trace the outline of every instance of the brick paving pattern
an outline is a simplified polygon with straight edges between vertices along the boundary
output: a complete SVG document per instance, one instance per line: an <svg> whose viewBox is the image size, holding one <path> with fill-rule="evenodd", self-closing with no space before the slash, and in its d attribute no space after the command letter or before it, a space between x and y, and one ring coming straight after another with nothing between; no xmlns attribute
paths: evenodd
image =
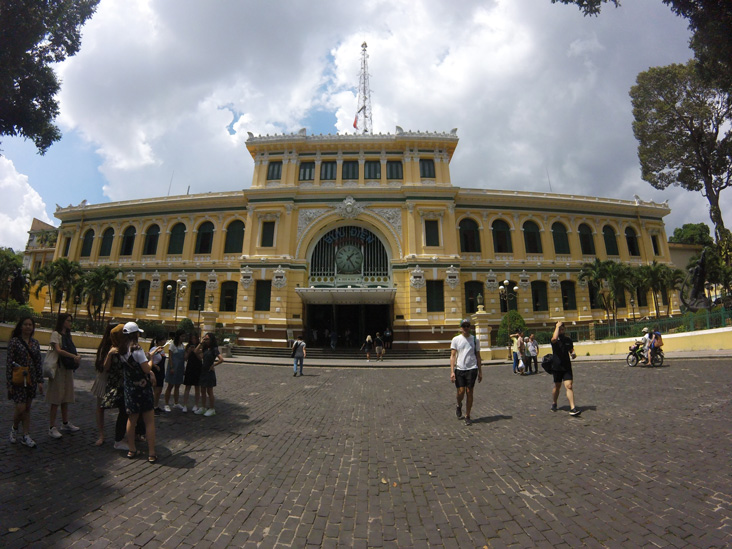
<svg viewBox="0 0 732 549"><path fill-rule="evenodd" d="M730 472L732 409L732 359L670 360L660 369L629 368L619 361L575 364L576 399L584 414L572 419L562 391L559 413L549 412L551 381L546 373L528 377L513 376L509 365L489 365L477 390L470 428L456 420L448 367L369 369L305 367L306 376L294 378L290 366L224 364L218 368L217 416L207 418L177 411L157 417L159 464L127 459L111 447L114 413L106 415L108 443L97 449L90 387L93 379L91 360L85 357L77 379L77 403L71 407L71 419L84 430L53 441L46 434L47 405L36 399L32 416L32 434L39 446L34 450L7 441L13 407L6 399L0 405L0 547L19 547L578 547L724 547L732 544L732 479Z"/></svg>

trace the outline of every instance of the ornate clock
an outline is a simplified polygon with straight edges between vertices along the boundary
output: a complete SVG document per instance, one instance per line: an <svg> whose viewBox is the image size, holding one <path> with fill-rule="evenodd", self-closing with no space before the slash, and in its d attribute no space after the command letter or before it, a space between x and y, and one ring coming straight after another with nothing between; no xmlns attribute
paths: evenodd
<svg viewBox="0 0 732 549"><path fill-rule="evenodd" d="M358 273L360 272L363 261L363 256L361 250L357 247L353 245L345 245L338 250L335 257L335 261L339 273L349 274Z"/></svg>

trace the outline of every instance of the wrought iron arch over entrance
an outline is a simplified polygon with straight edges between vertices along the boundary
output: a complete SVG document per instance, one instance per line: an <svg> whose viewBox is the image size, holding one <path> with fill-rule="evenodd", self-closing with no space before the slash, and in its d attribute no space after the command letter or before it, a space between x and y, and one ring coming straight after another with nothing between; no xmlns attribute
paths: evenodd
<svg viewBox="0 0 732 549"><path fill-rule="evenodd" d="M323 235L313 249L310 260L309 287L384 288L392 286L389 258L386 248L376 234L361 226L350 225L336 228Z"/></svg>

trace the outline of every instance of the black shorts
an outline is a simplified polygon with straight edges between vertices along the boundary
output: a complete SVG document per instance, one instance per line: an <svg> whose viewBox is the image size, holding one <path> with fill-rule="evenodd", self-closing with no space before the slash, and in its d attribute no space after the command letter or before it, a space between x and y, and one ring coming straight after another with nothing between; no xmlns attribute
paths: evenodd
<svg viewBox="0 0 732 549"><path fill-rule="evenodd" d="M571 367L567 369L559 372L555 371L553 373L553 377L554 383L560 383L567 380L573 380L573 375Z"/></svg>
<svg viewBox="0 0 732 549"><path fill-rule="evenodd" d="M455 375L455 384L457 388L464 387L473 388L475 384L478 374L478 369L476 368L468 370L461 370L456 368L454 371Z"/></svg>

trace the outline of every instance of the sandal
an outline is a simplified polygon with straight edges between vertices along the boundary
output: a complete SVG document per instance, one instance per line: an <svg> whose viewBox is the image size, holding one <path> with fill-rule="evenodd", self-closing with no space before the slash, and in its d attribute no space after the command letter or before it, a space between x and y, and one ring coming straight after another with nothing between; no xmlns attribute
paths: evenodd
<svg viewBox="0 0 732 549"><path fill-rule="evenodd" d="M158 458L156 455L150 455L148 458L147 462L153 464L157 462Z"/></svg>
<svg viewBox="0 0 732 549"><path fill-rule="evenodd" d="M128 451L127 454L127 458L130 459L134 459L140 455L142 451L138 450L134 450L136 451Z"/></svg>
<svg viewBox="0 0 732 549"><path fill-rule="evenodd" d="M96 439L98 440L93 444L96 446L102 446L104 443L104 438L99 437L101 438Z"/></svg>

